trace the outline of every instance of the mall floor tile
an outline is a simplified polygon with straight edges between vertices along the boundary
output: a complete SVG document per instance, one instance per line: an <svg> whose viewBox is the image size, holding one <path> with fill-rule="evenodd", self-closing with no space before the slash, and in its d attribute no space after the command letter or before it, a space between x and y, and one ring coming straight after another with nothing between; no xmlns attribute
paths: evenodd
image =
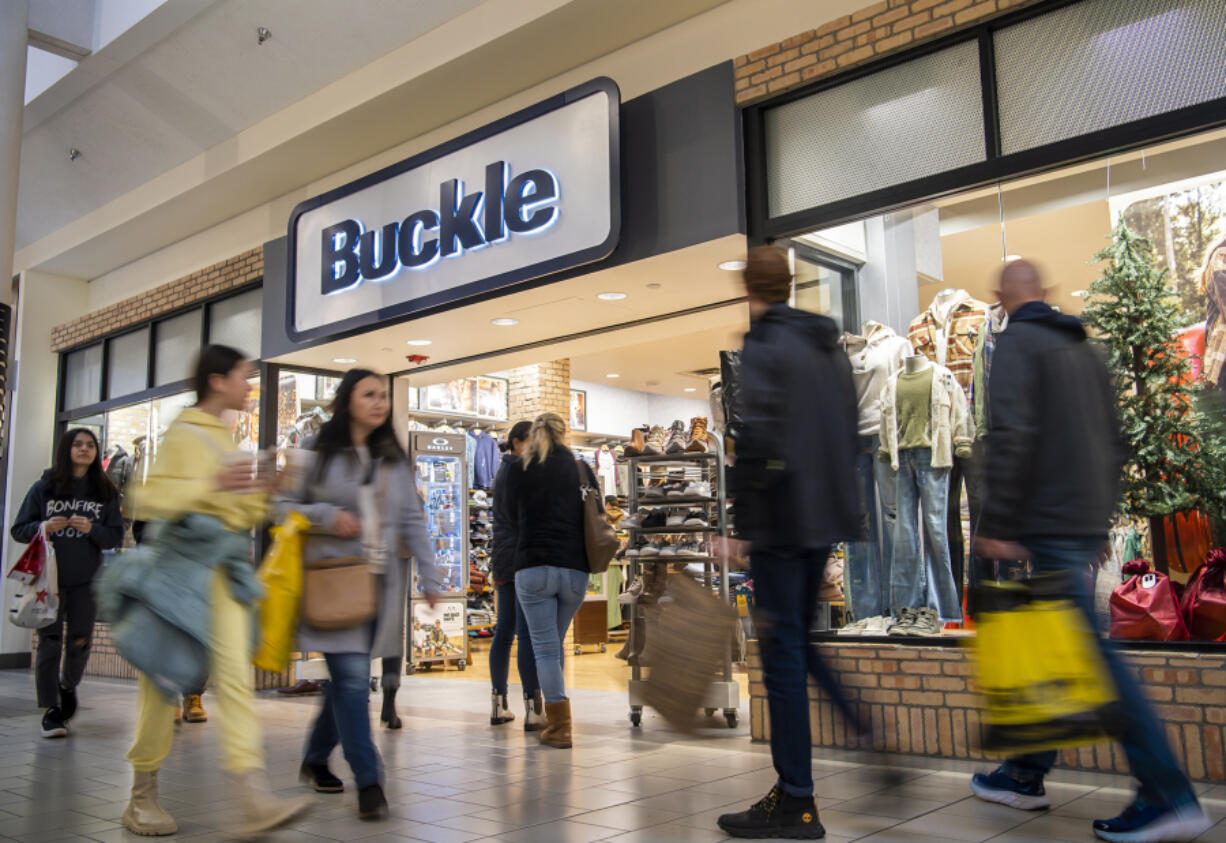
<svg viewBox="0 0 1226 843"><path fill-rule="evenodd" d="M338 750L331 766L351 785L349 794L313 796L313 813L294 826L266 837L272 843L435 841L442 843L482 841L585 843L592 841L711 843L728 839L715 824L720 814L742 810L765 793L775 779L767 746L750 743L747 729L710 728L692 736L674 731L649 709L640 730L629 726L625 694L601 687L572 690L576 748L567 752L543 747L517 723L489 727L485 688L470 681L420 675L407 679L399 697L403 731L376 730L392 815L385 823L360 823L347 767ZM817 749L813 770L826 841L998 841L1092 841L1090 819L1117 814L1131 796L1127 777L1058 770L1048 781L1052 810L1027 814L969 797L967 775L985 765L968 762ZM136 841L120 824L131 776L124 757L132 736L136 694L133 683L90 679L80 689L81 707L67 740L39 738L32 677L28 671L0 671L0 840L33 843ZM224 840L239 803L218 763L219 711L209 723L178 726L175 745L158 778L164 803L180 823L177 839L201 843ZM273 789L284 795L304 793L296 778L305 736L320 701L261 694L257 703ZM1197 785L1206 808L1217 821L1226 816L1226 786ZM1226 822L1219 822L1201 840L1226 843Z"/></svg>

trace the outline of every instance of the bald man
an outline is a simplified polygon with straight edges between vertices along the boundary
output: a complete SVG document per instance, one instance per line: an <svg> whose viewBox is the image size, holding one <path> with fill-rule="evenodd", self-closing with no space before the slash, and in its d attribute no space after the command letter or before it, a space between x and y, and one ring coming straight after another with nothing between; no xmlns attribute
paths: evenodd
<svg viewBox="0 0 1226 843"><path fill-rule="evenodd" d="M998 297L1010 316L1008 327L998 338L989 380L989 430L987 438L986 499L974 550L987 560L1030 560L1036 573L1066 573L1066 588L1093 627L1096 617L1086 576L1106 540L1118 497L1118 484L1125 453L1116 413L1116 396L1106 366L1088 342L1080 321L1047 305L1040 271L1027 261L1013 261L1001 270ZM1165 740L1165 732L1128 668L1100 638L1101 652L1120 694L1118 737L1139 786L1136 800L1117 818L1092 822L1097 837L1110 841L1190 840L1211 825ZM1029 811L1049 807L1042 780L1056 762L1056 751L1011 758L990 774L975 774L971 790L981 799Z"/></svg>

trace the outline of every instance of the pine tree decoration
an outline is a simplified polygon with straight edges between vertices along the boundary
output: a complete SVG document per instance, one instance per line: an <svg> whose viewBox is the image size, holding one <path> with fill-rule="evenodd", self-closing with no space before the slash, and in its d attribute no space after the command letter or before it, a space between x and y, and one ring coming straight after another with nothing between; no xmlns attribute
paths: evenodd
<svg viewBox="0 0 1226 843"><path fill-rule="evenodd" d="M1176 339L1181 309L1173 291L1167 283L1165 270L1157 271L1150 242L1134 233L1121 218L1111 234L1112 245L1095 255L1094 262L1109 262L1099 278L1090 286L1090 300L1082 314L1083 323L1093 329L1108 353L1108 365L1116 380L1123 433L1130 452L1122 480L1123 512L1134 517L1155 518L1198 507L1202 464L1197 425L1187 385L1190 378L1189 363L1177 353ZM1160 530L1154 530L1156 558L1163 556L1159 544Z"/></svg>

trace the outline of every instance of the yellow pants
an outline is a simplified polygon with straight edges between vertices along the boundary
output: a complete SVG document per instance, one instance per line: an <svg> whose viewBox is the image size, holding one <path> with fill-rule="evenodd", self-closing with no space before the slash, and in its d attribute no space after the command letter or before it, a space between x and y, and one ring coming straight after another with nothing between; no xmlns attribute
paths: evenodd
<svg viewBox="0 0 1226 843"><path fill-rule="evenodd" d="M231 773L265 768L261 731L255 715L250 654L250 610L233 599L223 573L219 570L214 573L210 588L211 626L208 639L210 676L215 686L220 715L219 724L223 766ZM172 747L174 732L174 702L167 702L151 681L142 674L139 679L137 727L134 743L127 756L134 770L141 772L157 772Z"/></svg>

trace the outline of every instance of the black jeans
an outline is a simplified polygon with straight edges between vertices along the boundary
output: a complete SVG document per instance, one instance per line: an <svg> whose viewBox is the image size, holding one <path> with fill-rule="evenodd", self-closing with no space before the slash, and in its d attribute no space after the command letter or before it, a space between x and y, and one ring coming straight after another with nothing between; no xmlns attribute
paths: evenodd
<svg viewBox="0 0 1226 843"><path fill-rule="evenodd" d="M786 556L756 551L751 554L751 570L754 582L755 620L763 662L763 680L767 691L771 730L771 752L780 787L792 796L812 796L811 741L807 676L811 675L858 732L864 731L830 671L808 639L829 549L824 548L816 550L798 550Z"/></svg>
<svg viewBox="0 0 1226 843"><path fill-rule="evenodd" d="M88 661L96 616L96 607L89 583L77 586L61 587L59 613L54 623L37 631L39 639L35 666L37 699L40 709L59 705L59 687L75 689L80 682ZM65 648L64 630L67 626L67 644ZM63 672L61 678L61 658L63 654Z"/></svg>

